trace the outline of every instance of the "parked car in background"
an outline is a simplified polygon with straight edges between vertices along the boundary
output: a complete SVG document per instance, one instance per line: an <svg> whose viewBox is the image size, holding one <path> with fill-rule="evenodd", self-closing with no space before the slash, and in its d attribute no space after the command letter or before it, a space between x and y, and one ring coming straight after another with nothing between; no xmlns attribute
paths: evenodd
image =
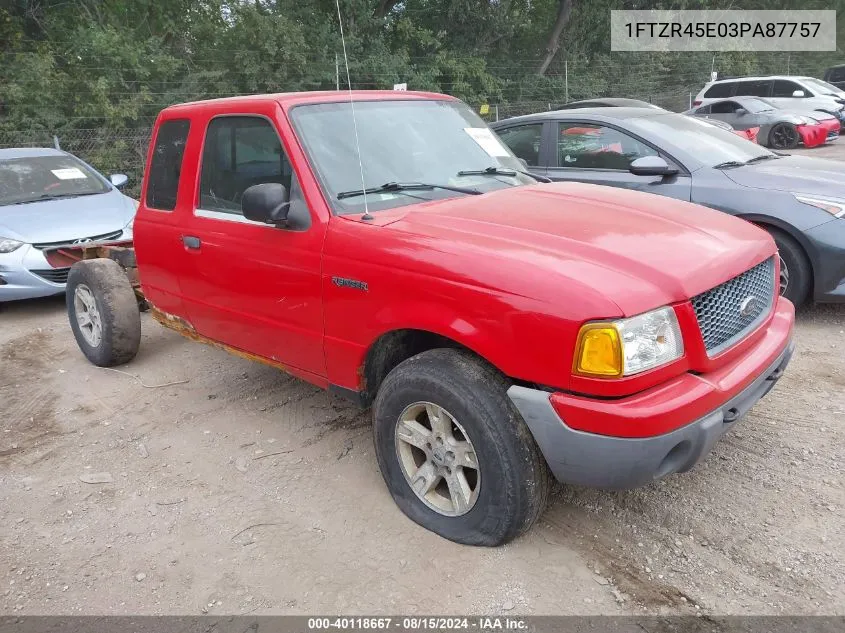
<svg viewBox="0 0 845 633"><path fill-rule="evenodd" d="M557 110L574 109L589 107L642 107L656 109L663 109L656 105L642 100L626 98L604 97L570 102L559 106L558 105Z"/></svg>
<svg viewBox="0 0 845 633"><path fill-rule="evenodd" d="M750 77L723 79L707 83L698 94L693 102L694 107L707 105L713 101L738 96L750 96L766 98L779 105L793 104L802 111L811 110L819 110L835 116L839 120L841 125L845 124L845 92L833 85L812 77L786 76L770 76L768 77Z"/></svg>
<svg viewBox="0 0 845 633"><path fill-rule="evenodd" d="M131 224L138 202L118 191L127 181L126 175L116 174L107 179L81 160L63 151L52 149L0 149L0 302L64 293L69 267L53 268L45 259L44 250L65 244L132 239Z"/></svg>
<svg viewBox="0 0 845 633"><path fill-rule="evenodd" d="M571 102L557 108L559 110L565 110L598 107L641 107L661 110L665 109L648 102L636 99L622 98L599 98L594 99ZM743 138L756 142L756 130L750 129L736 130L728 123L716 120L707 120L712 124L723 129L734 132Z"/></svg>
<svg viewBox="0 0 845 633"><path fill-rule="evenodd" d="M720 120L739 130L755 129L758 144L780 149L792 149L802 142L805 147L814 147L838 138L839 134L839 122L831 115L821 112L817 112L819 119L776 106L764 99L755 97L735 97L728 99L717 100L708 104L689 110L685 114L710 120ZM825 117L825 122L821 121L820 117Z"/></svg>
<svg viewBox="0 0 845 633"><path fill-rule="evenodd" d="M731 125L723 121L716 119L701 118L700 120L720 129L728 131L753 142L757 142L757 133L760 128L750 128L743 130L734 129ZM683 114L690 114L688 112Z"/></svg>
<svg viewBox="0 0 845 633"><path fill-rule="evenodd" d="M826 70L824 74L823 80L841 90L845 90L845 64L831 67Z"/></svg>
<svg viewBox="0 0 845 633"><path fill-rule="evenodd" d="M796 113L809 116L821 121L826 120L838 120L835 115L822 110L814 109L808 107L801 101L794 101L790 102L782 100L779 101L768 98L763 98L755 97L777 109Z"/></svg>
<svg viewBox="0 0 845 633"><path fill-rule="evenodd" d="M532 173L556 180L573 180L650 192L701 204L749 220L769 231L778 245L781 261L780 291L798 305L809 298L818 301L845 301L845 169L840 162L801 156L780 155L695 118L659 110L640 108L600 108L539 113L500 121L491 125L508 147L528 164Z"/></svg>
<svg viewBox="0 0 845 633"><path fill-rule="evenodd" d="M809 117L817 121L826 129L827 133L826 142L831 142L836 140L840 137L842 130L842 125L838 118L834 115L823 111L807 109L803 108L801 102L786 103L778 103L766 98L762 98L761 100L772 105L775 109L786 111L800 115Z"/></svg>

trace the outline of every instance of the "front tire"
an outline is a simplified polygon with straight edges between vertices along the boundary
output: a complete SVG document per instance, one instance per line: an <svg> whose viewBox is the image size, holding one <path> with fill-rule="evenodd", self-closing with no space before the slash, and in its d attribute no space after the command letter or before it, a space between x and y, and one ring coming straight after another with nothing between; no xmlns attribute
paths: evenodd
<svg viewBox="0 0 845 633"><path fill-rule="evenodd" d="M780 294L791 301L796 307L801 306L806 301L810 291L812 273L809 261L802 247L792 237L781 231L774 229L767 229L777 245L780 261L780 267L779 290Z"/></svg>
<svg viewBox="0 0 845 633"><path fill-rule="evenodd" d="M139 348L141 332L140 314L137 299L125 272L115 261L103 258L80 261L73 265L69 274L66 289L66 304L71 327L80 349L90 362L101 367L109 367L126 363L133 359Z"/></svg>
<svg viewBox="0 0 845 633"><path fill-rule="evenodd" d="M771 148L780 149L793 149L798 146L800 138L798 133L795 127L788 123L779 123L772 128L769 135L768 143Z"/></svg>
<svg viewBox="0 0 845 633"><path fill-rule="evenodd" d="M499 372L468 352L452 349L437 349L424 352L401 363L388 374L378 392L374 405L374 438L379 467L394 501L407 516L420 525L452 541L472 545L496 546L507 542L530 528L545 508L551 484L548 468L527 426L506 395L508 383Z"/></svg>

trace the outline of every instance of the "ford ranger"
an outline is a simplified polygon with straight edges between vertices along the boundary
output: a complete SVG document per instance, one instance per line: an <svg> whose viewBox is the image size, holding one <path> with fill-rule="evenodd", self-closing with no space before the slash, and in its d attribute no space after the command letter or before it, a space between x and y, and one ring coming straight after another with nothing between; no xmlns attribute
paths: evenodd
<svg viewBox="0 0 845 633"><path fill-rule="evenodd" d="M372 409L376 455L388 490L402 511L418 524L460 544L498 545L527 530L544 510L552 475L562 482L613 489L633 488L692 468L779 379L792 354L793 306L777 294L778 259L774 242L763 230L725 214L650 194L584 184L538 182L465 103L441 94L373 91L259 95L176 105L161 111L154 128L132 242L58 247L47 254L52 266L69 268L67 310L77 343L91 363L107 366L130 362L139 347L142 311L186 336L274 366Z"/></svg>

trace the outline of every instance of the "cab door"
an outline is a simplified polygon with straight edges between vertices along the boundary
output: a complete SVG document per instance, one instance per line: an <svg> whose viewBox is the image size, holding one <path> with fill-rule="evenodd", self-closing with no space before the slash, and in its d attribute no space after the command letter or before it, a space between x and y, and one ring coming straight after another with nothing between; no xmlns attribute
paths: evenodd
<svg viewBox="0 0 845 633"><path fill-rule="evenodd" d="M150 304L163 312L183 318L187 318L179 272L185 264L185 254L181 244L182 220L192 209L192 187L180 184L183 162L190 163L190 157L186 158L186 150L189 146L190 120L186 118L173 118L159 121L151 144L141 200L133 225L133 237L140 274L140 281L145 297Z"/></svg>
<svg viewBox="0 0 845 633"><path fill-rule="evenodd" d="M184 294L191 322L201 335L244 351L315 376L325 376L321 282L321 247L326 224L312 217L276 127L276 116L282 116L277 104L272 103L262 112L220 115L206 121L197 189L192 212L183 227L182 246L188 262L183 274ZM271 182L283 184L289 193L290 214L305 218L296 231L254 222L243 217L240 202L244 191L252 185Z"/></svg>

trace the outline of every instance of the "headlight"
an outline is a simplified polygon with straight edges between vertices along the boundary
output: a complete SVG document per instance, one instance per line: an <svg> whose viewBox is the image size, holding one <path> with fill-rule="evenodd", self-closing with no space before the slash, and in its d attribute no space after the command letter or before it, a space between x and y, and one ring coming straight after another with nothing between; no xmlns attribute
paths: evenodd
<svg viewBox="0 0 845 633"><path fill-rule="evenodd" d="M15 240L8 238L0 237L0 254L10 253L14 251L24 244L23 242Z"/></svg>
<svg viewBox="0 0 845 633"><path fill-rule="evenodd" d="M840 218L845 217L845 200L839 200L832 198L827 198L794 193L794 197L800 202L826 211L835 217Z"/></svg>
<svg viewBox="0 0 845 633"><path fill-rule="evenodd" d="M666 364L683 356L684 346L680 329L674 310L668 306L641 315L615 321L586 323L579 332L574 367L574 372L582 376L612 378L633 375Z"/></svg>

